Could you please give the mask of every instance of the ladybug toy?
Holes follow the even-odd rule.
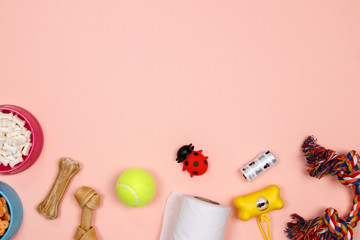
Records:
[[[191,177],[196,176],[202,175],[203,174],[207,171],[208,167],[208,160],[207,162],[208,157],[202,154],[202,150],[196,151],[194,151],[194,146],[191,144],[187,145],[185,145],[180,148],[177,153],[177,157],[176,161],[179,163],[183,162],[183,171],[187,170],[190,174]]]

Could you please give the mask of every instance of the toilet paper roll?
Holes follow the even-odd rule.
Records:
[[[227,220],[230,210],[230,208],[208,200],[203,200],[205,199],[182,194],[183,193],[174,192],[169,197],[166,205],[163,220],[162,232],[161,233],[160,240],[222,240],[224,233]]]

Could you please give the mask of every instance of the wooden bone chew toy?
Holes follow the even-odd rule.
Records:
[[[55,181],[50,191],[44,200],[38,205],[37,209],[39,213],[45,215],[48,219],[52,220],[56,218],[58,214],[58,208],[64,193],[71,179],[75,174],[79,172],[80,168],[80,164],[77,162],[69,158],[61,158],[59,164],[59,171]]]
[[[76,232],[74,238],[76,240],[97,240],[96,233],[95,235],[95,230],[91,225],[91,223],[93,212],[99,205],[100,201],[100,195],[95,192],[95,190],[88,187],[83,186],[75,193],[75,197],[77,201],[82,209],[81,219],[81,223]]]

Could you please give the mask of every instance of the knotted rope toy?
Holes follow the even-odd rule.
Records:
[[[289,239],[296,240],[326,240],[330,239],[345,240],[353,240],[353,229],[357,224],[360,219],[360,204],[358,204],[360,196],[360,169],[359,156],[357,152],[353,150],[349,152],[345,157],[332,150],[324,148],[317,143],[313,136],[309,136],[304,142],[302,146],[302,150],[307,160],[308,169],[310,176],[315,177],[319,179],[326,175],[336,175],[341,183],[352,188],[353,195],[354,195],[352,208],[350,213],[344,218],[338,216],[338,212],[332,208],[326,208],[324,217],[318,217],[312,220],[307,221],[297,214],[291,214],[293,221],[288,223],[285,231]]]

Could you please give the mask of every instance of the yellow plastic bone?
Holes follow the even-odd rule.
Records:
[[[235,206],[238,208],[238,216],[241,220],[246,221],[254,217],[268,212],[274,210],[278,210],[284,207],[284,203],[280,196],[280,191],[279,187],[275,185],[272,185],[264,189],[245,196],[238,196],[234,201]],[[257,203],[259,199],[265,199],[267,200],[268,204],[267,208],[262,210],[257,207]]]

